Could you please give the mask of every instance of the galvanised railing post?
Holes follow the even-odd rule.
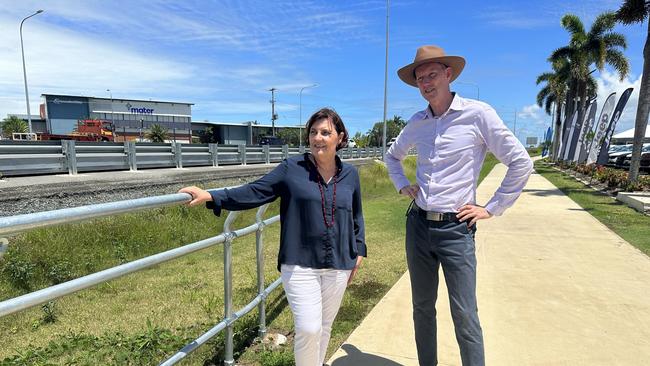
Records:
[[[300,145],[299,148],[299,152],[300,154],[304,154],[306,149],[304,145]]]
[[[345,157],[349,158],[352,158],[353,149],[352,146],[348,146],[347,151],[347,156]]]
[[[224,258],[224,318],[226,319],[227,325],[225,331],[225,350],[224,365],[229,366],[234,366],[234,327],[231,319],[233,316],[232,293],[232,242],[237,235],[232,231],[230,227],[238,215],[239,211],[231,211],[224,222],[224,234],[226,237],[223,250]]]
[[[240,159],[241,165],[247,165],[246,162],[247,161],[246,156],[246,145],[239,145],[239,149]]]
[[[258,226],[256,233],[256,252],[258,295],[263,297],[258,305],[259,319],[259,326],[258,337],[263,338],[266,334],[266,325],[265,302],[264,294],[265,288],[264,265],[263,238],[264,222],[263,216],[268,207],[268,203],[259,208],[256,214],[256,222]]]
[[[176,168],[183,168],[182,155],[182,146],[180,142],[174,142],[176,143],[172,143],[172,151],[174,155],[175,162]]]
[[[270,164],[270,146],[268,145],[263,145],[263,150],[265,158],[265,162],[266,164]]]
[[[9,243],[7,238],[0,238],[0,259],[2,258],[4,254],[8,249],[8,245]]]
[[[137,171],[136,145],[134,141],[125,141],[124,144],[124,149],[127,156],[130,171]]]
[[[75,146],[75,140],[61,140],[62,147],[62,151],[65,157],[66,166],[68,171],[69,175],[77,175],[77,166]]]
[[[283,159],[287,159],[289,156],[289,146],[285,144],[286,145],[282,145],[282,149]]]
[[[218,161],[218,144],[214,143],[210,143],[212,144],[209,144],[209,150],[213,167],[217,167],[219,166]]]

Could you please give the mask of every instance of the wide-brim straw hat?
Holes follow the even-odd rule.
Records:
[[[426,63],[435,62],[443,64],[451,68],[452,73],[450,82],[456,79],[461,73],[466,63],[464,58],[460,56],[446,55],[444,50],[437,46],[431,45],[427,45],[418,48],[413,63],[403,67],[398,70],[398,75],[401,80],[412,86],[417,87],[416,79],[414,73],[415,69],[419,66]]]

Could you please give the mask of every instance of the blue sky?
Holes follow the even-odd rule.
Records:
[[[271,108],[269,88],[276,87],[278,125],[299,125],[301,104],[303,120],[323,105],[333,107],[341,114],[350,132],[365,132],[383,117],[386,1],[378,1],[58,1],[0,0],[0,117],[10,113],[26,113],[20,51],[19,24],[24,17],[39,9],[46,11],[26,21],[23,30],[32,113],[36,112],[42,92],[107,97],[111,88],[113,97],[193,102],[193,119],[228,122],[254,121],[270,123]],[[395,74],[398,68],[411,62],[418,46],[426,44],[441,45],[450,54],[463,55],[468,65],[452,88],[465,97],[475,98],[480,91],[480,99],[493,105],[507,125],[514,129],[515,114],[517,137],[541,136],[552,120],[534,104],[539,88],[535,83],[536,76],[551,69],[546,59],[553,50],[568,43],[569,35],[560,25],[560,17],[569,12],[578,15],[588,28],[597,14],[618,8],[622,1],[453,1],[397,1],[391,1],[388,94],[388,116],[399,115],[406,119],[426,106],[416,89],[401,82]],[[631,73],[623,82],[607,71],[595,74],[599,81],[601,104],[612,90],[621,93],[628,86],[636,86],[616,131],[633,127],[643,62],[642,51],[648,24],[632,25],[615,29],[626,36],[629,46],[624,52],[631,64]],[[316,83],[317,87],[304,89],[300,104],[299,89]]]

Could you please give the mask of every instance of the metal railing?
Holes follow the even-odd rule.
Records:
[[[222,234],[120,265],[72,280],[0,302],[0,318],[76,292],[195,252],[223,242],[224,284],[224,319],[164,362],[160,365],[172,365],[181,360],[221,331],[225,329],[225,365],[234,365],[233,350],[233,329],[235,321],[251,311],[257,306],[259,314],[259,335],[263,337],[266,332],[266,316],[265,301],[268,295],[282,283],[279,278],[264,289],[263,231],[265,226],[279,221],[279,215],[266,219],[262,218],[269,204],[260,207],[257,211],[255,224],[236,230],[231,230],[231,225],[238,215],[239,211],[230,211],[224,223],[224,230]],[[0,218],[0,258],[7,249],[9,235],[37,228],[46,227],[62,223],[68,223],[157,207],[182,204],[191,201],[191,196],[185,192],[167,195],[86,206]],[[258,295],[239,311],[233,313],[232,264],[232,244],[235,239],[256,232],[257,281]]]
[[[147,168],[180,168],[194,166],[214,166],[240,164],[275,163],[292,156],[304,153],[307,147],[271,146],[267,145],[261,146],[237,145],[164,143],[108,142],[82,142],[70,140],[60,141],[0,141],[0,172],[2,176],[17,176],[22,175],[67,173],[73,175],[84,172],[115,170],[127,170],[134,171]],[[355,148],[349,147],[338,151],[339,156],[344,159],[374,157],[381,158],[381,147]]]

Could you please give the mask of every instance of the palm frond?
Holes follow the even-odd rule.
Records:
[[[616,18],[624,24],[630,24],[642,22],[650,15],[650,1],[644,0],[624,0],[622,5],[616,13]]]
[[[562,17],[561,22],[562,26],[569,31],[572,35],[574,34],[585,33],[584,26],[582,22],[579,17],[573,14],[567,14]]]
[[[619,75],[621,82],[629,73],[630,68],[629,63],[627,59],[621,51],[615,50],[608,50],[606,57],[606,62],[612,66],[616,71]]]

